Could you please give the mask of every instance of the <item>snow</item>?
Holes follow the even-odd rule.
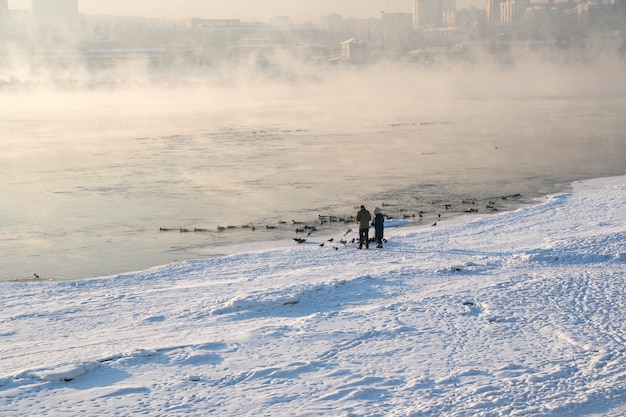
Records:
[[[5,416],[111,415],[332,416],[618,416],[626,414],[626,302],[624,294],[626,263],[626,176],[576,182],[571,193],[551,196],[535,205],[514,211],[427,226],[387,227],[385,248],[357,251],[354,244],[318,244],[333,236],[312,238],[302,245],[292,241],[265,243],[220,258],[187,261],[117,276],[75,281],[33,281],[3,283],[0,298],[0,408]]]

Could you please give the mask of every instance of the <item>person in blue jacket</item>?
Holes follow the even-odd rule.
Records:
[[[372,222],[375,230],[375,239],[377,244],[377,248],[382,248],[383,246],[384,221],[384,216],[381,212],[380,208],[376,207],[374,210],[374,218]]]

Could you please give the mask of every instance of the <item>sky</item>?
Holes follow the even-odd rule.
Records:
[[[341,14],[345,18],[380,18],[380,11],[412,13],[412,0],[319,0],[315,1],[305,0],[237,0],[221,1],[187,0],[78,0],[79,12],[84,14],[95,15],[102,14],[113,15],[143,16],[157,19],[162,17],[180,19],[195,17],[211,19],[239,19],[249,21],[269,21],[272,17],[289,16],[295,23],[308,21],[318,22],[322,16],[331,13]],[[9,8],[28,8],[31,0],[9,0]],[[461,8],[470,3],[474,3],[475,7],[483,7],[484,0],[459,0],[457,7]]]
[[[0,283],[0,408],[3,416],[116,415],[219,416],[416,416],[484,417],[492,416],[557,417],[565,416],[618,417],[626,413],[626,281],[626,176],[576,182],[571,192],[547,197],[517,211],[463,216],[429,225],[397,227],[402,220],[386,220],[386,241],[382,249],[356,250],[354,230],[331,235],[312,234],[302,245],[290,240],[231,247],[227,254],[209,259],[191,260],[115,276],[69,281],[34,279]]]
[[[339,1],[325,0],[310,1],[306,0],[241,0],[219,1],[189,0],[109,0],[105,1],[97,0],[78,0],[79,12],[86,14],[97,14],[126,15],[152,17],[184,18],[196,17],[222,19],[227,18],[237,18],[245,20],[264,20],[277,16],[288,16],[298,21],[310,20],[318,21],[321,16],[330,13],[337,13],[349,17],[364,18],[380,16],[380,10],[392,12],[411,12],[411,0],[343,0]],[[10,6],[14,8],[27,8],[30,0],[9,0]]]

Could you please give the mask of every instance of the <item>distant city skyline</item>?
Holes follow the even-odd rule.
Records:
[[[239,19],[249,21],[269,21],[272,17],[287,16],[297,23],[308,21],[317,22],[323,16],[334,12],[345,18],[379,18],[382,10],[388,13],[412,13],[413,0],[318,0],[314,2],[302,0],[231,0],[223,2],[208,2],[204,0],[134,0],[130,2],[126,0],[78,0],[78,9],[80,14],[97,15],[107,15],[140,16],[150,18],[164,18],[183,19],[193,17],[212,19]],[[457,8],[475,7],[480,8],[485,8],[485,0],[457,0]],[[31,0],[8,0],[9,9],[30,9]]]

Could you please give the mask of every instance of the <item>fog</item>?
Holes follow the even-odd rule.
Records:
[[[2,156],[4,167],[19,166],[24,161],[10,162],[20,152],[40,154],[42,158],[51,158],[46,152],[47,142],[67,141],[67,147],[79,139],[81,147],[100,146],[103,135],[118,138],[165,137],[169,135],[189,135],[242,129],[252,131],[276,130],[308,132],[317,135],[334,137],[361,132],[373,142],[378,131],[400,137],[404,146],[412,146],[413,134],[419,135],[420,126],[437,125],[451,136],[431,140],[435,145],[455,148],[455,143],[487,139],[493,148],[516,138],[530,151],[545,147],[547,133],[555,135],[548,140],[560,142],[569,135],[620,142],[624,140],[621,119],[626,89],[623,79],[626,65],[617,48],[605,46],[591,52],[567,51],[536,52],[520,45],[510,48],[506,61],[477,49],[468,60],[424,65],[401,61],[382,60],[366,65],[333,65],[300,61],[287,54],[273,53],[259,65],[258,56],[252,55],[233,64],[228,62],[206,68],[154,67],[146,60],[140,58],[93,69],[78,58],[71,65],[44,67],[34,65],[27,55],[14,50],[12,61],[0,69],[0,103],[5,150]],[[571,146],[544,154],[532,154],[534,158],[546,157],[546,164],[566,154],[582,151],[581,158],[590,149]],[[396,148],[382,164],[391,165],[401,150]]]
[[[467,141],[487,141],[492,148],[522,144],[538,165],[538,158],[545,158],[545,166],[566,155],[581,154],[569,160],[579,161],[589,152],[589,146],[555,146],[570,135],[586,139],[598,137],[618,147],[620,156],[624,129],[621,117],[626,93],[624,47],[620,36],[593,35],[586,38],[584,45],[561,46],[553,43],[502,42],[495,53],[492,42],[465,42],[460,57],[450,54],[450,48],[444,48],[444,54],[416,59],[411,54],[400,55],[376,56],[373,48],[370,61],[357,63],[301,58],[288,48],[252,49],[200,63],[176,59],[156,62],[148,55],[156,48],[141,48],[139,53],[96,62],[74,49],[51,49],[47,40],[34,36],[29,43],[7,42],[0,72],[0,103],[5,150],[2,157],[5,169],[21,166],[20,153],[39,153],[41,158],[51,158],[46,152],[47,141],[72,143],[78,139],[83,147],[98,149],[103,137],[128,138],[161,137],[245,130],[254,131],[270,130],[308,132],[313,135],[335,137],[362,133],[374,142],[377,134],[396,136],[398,146],[387,153],[389,160],[377,161],[374,153],[370,162],[391,165],[403,146],[412,146],[411,142],[424,126],[435,125],[440,129],[429,138],[430,146],[439,147],[437,164],[456,165],[456,161],[442,161],[441,147],[474,151]],[[355,168],[354,161],[339,165],[343,171]],[[484,153],[467,159],[487,163]],[[99,25],[107,20],[88,20],[86,26]],[[60,52],[60,56],[38,54],[42,51]],[[72,38],[70,31],[61,33],[60,39]],[[117,47],[113,50],[123,54],[131,48]],[[553,144],[549,152],[539,152],[548,144]],[[128,42],[120,37],[113,46]],[[116,26],[117,33],[124,33],[123,26]],[[206,48],[209,58],[216,49]],[[425,154],[435,152],[427,147]],[[499,154],[500,163],[507,163]]]
[[[315,126],[353,123],[358,126],[362,121],[384,123],[419,121],[419,111],[436,103],[465,100],[508,100],[574,98],[592,98],[597,99],[622,97],[626,92],[623,76],[626,66],[624,59],[611,51],[594,54],[593,59],[576,60],[530,53],[521,48],[513,53],[515,61],[504,64],[486,55],[465,64],[448,63],[430,67],[400,62],[381,61],[367,66],[345,66],[317,65],[296,61],[287,56],[273,55],[271,64],[258,66],[253,57],[236,65],[220,65],[209,69],[151,68],[149,62],[139,59],[97,70],[90,69],[79,60],[64,68],[37,67],[28,62],[28,57],[15,54],[12,64],[0,69],[0,97],[5,117],[15,112],[54,112],[77,110],[79,116],[91,112],[130,112],[147,116],[164,113],[187,114],[227,111],[246,119],[249,125],[267,124],[268,118],[254,119],[255,111],[271,112],[272,103],[292,102],[306,112],[306,117],[294,120],[285,119],[277,115],[283,123],[288,121],[307,130]],[[119,101],[129,103],[129,109],[117,107]]]
[[[425,181],[450,180],[458,182],[519,181],[530,176],[544,177],[546,184],[582,177],[623,173],[625,142],[626,83],[622,82],[626,67],[622,58],[608,54],[583,62],[548,61],[520,50],[517,62],[505,65],[486,56],[482,62],[423,67],[397,62],[383,62],[361,67],[312,66],[277,57],[271,67],[242,66],[213,68],[209,71],[154,70],[140,62],[95,72],[76,66],[73,71],[61,74],[15,66],[0,96],[0,124],[3,132],[2,175],[13,184],[41,184],[42,174],[74,167],[74,172],[89,172],[92,166],[134,165],[143,153],[164,156],[175,148],[213,160],[222,170],[179,169],[185,157],[180,154],[171,174],[188,184],[211,184],[212,191],[228,190],[235,201],[250,191],[246,182],[258,178],[281,183],[281,172],[289,172],[294,183],[308,183],[310,174],[325,180],[347,176],[362,181],[353,186],[355,199],[377,189],[400,188]],[[270,188],[249,198],[258,211],[274,210],[276,201],[292,210],[323,206],[336,198],[326,186],[297,191]],[[142,168],[144,175],[151,169],[159,179],[166,174],[157,159]],[[255,172],[249,173],[251,152],[262,152]],[[248,209],[232,221],[244,222],[260,214]],[[65,183],[52,189],[57,192],[74,186]],[[361,166],[382,168],[364,171]],[[515,186],[501,192],[517,192]],[[169,137],[182,139],[170,144]]]

